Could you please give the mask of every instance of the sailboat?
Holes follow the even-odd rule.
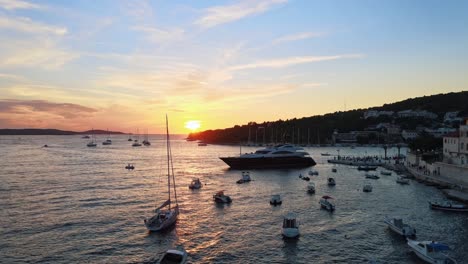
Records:
[[[167,114],[166,116],[166,133],[167,161],[167,174],[168,186],[167,184],[168,192],[168,199],[157,208],[155,210],[155,214],[150,218],[144,220],[145,226],[150,231],[160,231],[165,229],[175,224],[179,214],[179,210],[175,182],[175,178],[173,166],[172,156],[169,133]],[[175,207],[173,201],[171,201],[171,177],[172,179],[172,184],[175,201]]]
[[[142,141],[143,145],[148,146],[152,145],[151,144],[148,137],[148,132],[147,129],[144,137],[144,140]]]
[[[139,132],[137,129],[137,137],[134,141],[132,145],[132,147],[139,147],[143,145],[140,143],[139,142]]]
[[[101,143],[104,145],[111,145],[112,144],[112,140],[110,138],[110,134],[108,130],[107,129],[108,135],[108,136],[106,140]]]
[[[91,140],[88,144],[87,142],[87,147],[96,147],[97,145],[97,143],[96,143],[94,134],[91,135]],[[93,128],[92,131],[94,130]]]

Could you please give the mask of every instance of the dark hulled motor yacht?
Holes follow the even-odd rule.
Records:
[[[316,163],[309,154],[302,149],[293,145],[283,144],[268,148],[260,149],[253,153],[246,153],[236,157],[219,157],[223,161],[233,169],[260,169],[283,168],[296,168],[314,166]]]

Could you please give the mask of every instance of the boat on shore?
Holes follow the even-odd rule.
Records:
[[[450,202],[441,203],[433,202],[429,202],[429,205],[431,209],[436,210],[448,211],[455,212],[468,212],[468,206],[463,204],[454,204]]]
[[[296,214],[292,213],[289,213],[283,217],[282,234],[284,237],[289,238],[294,238],[299,236],[299,223],[298,223]]]
[[[450,250],[448,246],[439,242],[431,241],[419,241],[407,239],[407,244],[416,255],[421,259],[428,263],[435,264],[457,264],[457,261],[446,254],[446,252]]]
[[[279,194],[274,194],[276,195],[272,195],[270,200],[270,204],[275,206],[277,205],[281,205],[282,203],[281,195]]]
[[[167,159],[167,181],[168,199],[164,202],[157,208],[154,210],[155,214],[151,218],[147,219],[145,217],[144,221],[146,228],[150,231],[160,231],[165,229],[175,224],[178,218],[179,212],[179,207],[178,205],[176,188],[174,171],[173,166],[169,133],[167,114],[166,117],[166,137]],[[173,195],[175,199],[175,206],[173,206],[173,202],[171,199],[171,184],[173,189]]]
[[[271,147],[260,149],[253,153],[246,153],[236,157],[219,157],[232,169],[262,169],[285,168],[296,168],[313,166],[317,164],[308,153],[301,148],[288,144],[282,144]]]
[[[331,196],[325,195],[326,196],[322,196],[321,200],[320,198],[319,204],[322,206],[320,207],[329,211],[334,211],[335,209],[335,205],[333,201],[332,202],[333,198]]]
[[[375,171],[377,168],[377,166],[358,166],[357,170],[358,168],[358,170],[367,171]]]
[[[393,218],[385,217],[384,221],[388,226],[391,230],[399,234],[400,235],[407,237],[413,237],[413,239],[416,235],[416,230],[412,227],[407,224],[404,224],[402,219],[400,218]]]

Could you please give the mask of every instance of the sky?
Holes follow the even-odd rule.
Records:
[[[0,0],[0,128],[55,128],[81,131],[93,128],[129,132],[148,130],[150,134],[164,132],[164,116],[168,113],[171,131],[175,133],[188,133],[185,122],[200,121],[200,130],[231,127],[254,121],[259,122],[304,117],[339,111],[376,106],[419,96],[468,90],[468,1],[398,0],[322,0],[174,1],[104,0],[70,1],[54,0],[48,1]]]

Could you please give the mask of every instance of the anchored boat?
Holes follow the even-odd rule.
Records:
[[[454,204],[450,202],[442,203],[433,202],[429,202],[430,208],[435,210],[439,210],[457,212],[468,212],[468,206],[463,204]]]
[[[429,263],[434,264],[458,264],[455,260],[445,253],[451,249],[446,245],[438,242],[432,241],[417,241],[409,239],[408,240],[407,244],[418,257],[423,260]]]
[[[384,222],[388,225],[391,230],[403,236],[408,237],[415,237],[416,235],[416,230],[412,227],[407,224],[404,224],[402,219],[400,218],[393,218],[385,217]]]

